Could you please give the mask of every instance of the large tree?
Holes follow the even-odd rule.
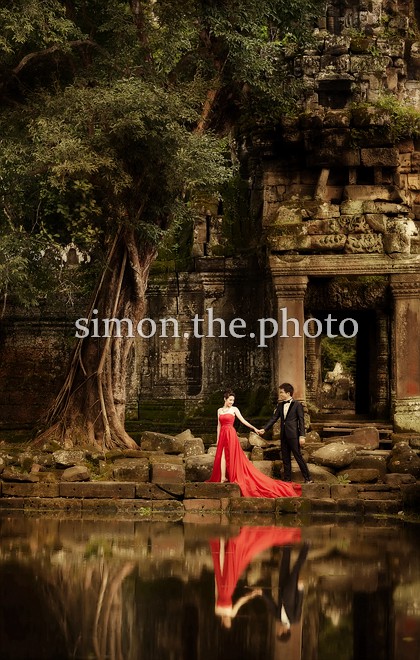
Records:
[[[86,319],[130,319],[135,327],[144,314],[148,273],[164,233],[173,223],[187,222],[193,215],[197,196],[217,193],[218,187],[233,173],[235,161],[235,126],[251,128],[279,115],[291,99],[295,81],[284,56],[309,36],[319,0],[224,0],[9,0],[0,11],[0,225],[2,232],[3,269],[0,258],[0,281],[4,298],[13,289],[30,298],[36,291],[28,275],[33,264],[49,258],[47,272],[60,245],[72,243],[94,255],[100,246],[105,257]],[[126,366],[133,339],[127,336],[92,337],[91,333],[77,340],[65,381],[46,419],[46,433],[68,446],[85,443],[104,448],[137,446],[125,431]]]

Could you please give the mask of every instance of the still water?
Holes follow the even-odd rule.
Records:
[[[102,519],[91,520],[32,518],[4,515],[0,519],[0,659],[5,660],[91,659],[137,660],[417,660],[420,656],[420,526],[373,524],[358,525],[315,522],[307,526],[218,525]]]

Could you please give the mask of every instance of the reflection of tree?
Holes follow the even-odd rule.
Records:
[[[116,565],[108,561],[100,560],[87,567],[83,565],[79,566],[68,565],[60,567],[59,571],[51,574],[47,597],[51,603],[51,608],[56,612],[57,620],[63,632],[69,652],[76,657],[88,657],[93,649],[96,659],[108,658],[112,660],[125,660],[129,657],[125,648],[123,636],[125,618],[124,613],[123,584],[135,567],[134,561]],[[81,621],[81,629],[75,627],[76,621]]]

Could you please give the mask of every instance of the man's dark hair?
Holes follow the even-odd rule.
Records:
[[[294,387],[289,383],[284,383],[280,385],[279,384],[279,389],[283,389],[284,391],[292,396],[294,392]]]

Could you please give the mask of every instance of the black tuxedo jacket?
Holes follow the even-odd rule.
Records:
[[[283,413],[284,402],[282,401],[278,402],[273,415],[269,422],[265,425],[264,430],[266,431],[270,429],[278,419],[280,419],[281,425],[281,438],[288,440],[298,440],[300,436],[305,436],[304,413],[301,402],[293,400],[289,407],[289,409],[285,420]]]

